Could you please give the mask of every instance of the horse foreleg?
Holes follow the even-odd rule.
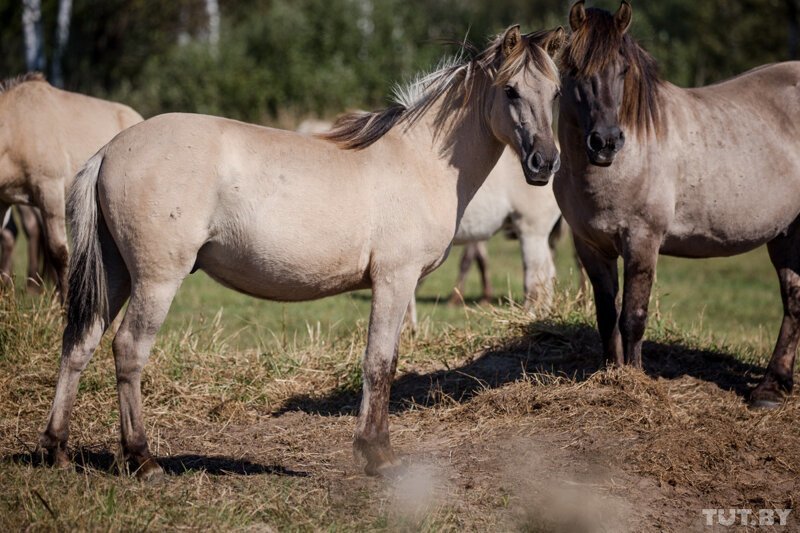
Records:
[[[778,408],[793,389],[793,372],[800,334],[800,253],[798,253],[798,229],[789,235],[779,237],[768,243],[768,251],[779,278],[784,314],[778,339],[764,377],[759,385],[751,394],[750,401],[752,406],[763,408]]]
[[[605,360],[606,364],[621,365],[624,363],[621,337],[618,324],[618,313],[617,296],[619,288],[617,258],[612,258],[601,255],[575,235],[575,247],[580,260],[584,266],[594,291],[598,330],[602,341]]]
[[[363,381],[363,394],[354,439],[355,456],[366,462],[365,471],[368,475],[378,475],[398,464],[390,444],[388,412],[391,383],[396,369],[398,344],[404,314],[416,286],[419,272],[393,273],[373,273],[373,294],[367,345],[362,367]]]
[[[42,215],[46,246],[49,257],[52,262],[57,274],[56,283],[62,304],[66,302],[67,297],[68,253],[65,219],[64,191],[60,184],[41,192],[39,196],[39,207]]]
[[[18,231],[15,223],[13,217],[9,217],[7,223],[0,227],[0,285],[11,287],[13,286],[13,252],[15,245]],[[7,214],[10,214],[10,207],[3,204],[0,207],[0,225],[4,222]]]
[[[42,235],[40,218],[34,207],[21,205],[17,207],[20,216],[22,228],[27,238],[28,258],[27,281],[27,288],[29,292],[38,293],[42,291],[44,275],[40,270],[40,257],[42,242]]]
[[[414,295],[410,301],[406,312],[405,321],[409,326],[412,334],[416,334],[418,329],[418,321],[416,301],[416,296]]]
[[[467,243],[464,248],[459,266],[459,273],[454,290],[449,300],[449,305],[459,305],[464,303],[464,292],[465,280],[471,266],[475,259],[477,252],[477,248],[476,243]]]
[[[533,308],[545,311],[549,309],[552,303],[554,282],[556,273],[552,253],[548,240],[548,235],[539,235],[530,232],[520,231],[520,242],[522,251],[525,300],[524,306],[527,311]]]
[[[622,309],[619,323],[623,344],[625,362],[637,368],[642,368],[642,361],[641,348],[647,322],[649,301],[654,280],[659,248],[661,240],[653,235],[648,234],[631,238],[624,252],[624,284]]]

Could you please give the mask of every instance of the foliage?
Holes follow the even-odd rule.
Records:
[[[570,0],[248,0],[222,0],[223,29],[218,51],[211,50],[206,41],[204,2],[197,0],[177,0],[165,3],[154,0],[75,0],[70,38],[64,64],[67,88],[126,101],[148,116],[169,111],[193,111],[218,114],[251,121],[268,122],[310,114],[331,116],[347,108],[383,106],[392,84],[432,65],[441,55],[454,50],[441,46],[441,41],[468,38],[478,44],[510,24],[519,23],[530,30],[566,24]],[[760,64],[787,59],[796,52],[796,0],[706,0],[671,0],[660,2],[634,2],[635,16],[634,33],[659,60],[666,78],[680,85],[708,84]],[[0,0],[0,76],[11,76],[23,70],[21,1]],[[58,0],[42,1],[47,56],[52,56]],[[588,4],[615,10],[618,0],[599,0]]]

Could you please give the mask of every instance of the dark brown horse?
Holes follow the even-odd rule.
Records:
[[[594,288],[598,325],[608,363],[642,366],[641,349],[648,311],[648,303],[659,253],[690,258],[728,256],[746,252],[766,243],[780,282],[784,313],[780,334],[764,379],[751,396],[753,406],[776,407],[792,390],[794,362],[800,330],[800,63],[783,63],[758,68],[728,81],[699,89],[681,89],[659,78],[655,62],[627,33],[632,20],[632,7],[624,0],[615,15],[599,9],[586,9],[580,0],[569,13],[572,33],[561,55],[563,94],[560,105],[559,132],[563,163],[554,183],[555,194],[565,217],[577,236],[576,246]],[[624,287],[621,314],[617,303],[618,283],[617,260],[621,255],[624,265]]]

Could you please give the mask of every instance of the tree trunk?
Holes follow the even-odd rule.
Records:
[[[55,50],[52,59],[52,83],[59,88],[64,86],[62,63],[64,53],[69,37],[70,24],[72,7],[72,0],[59,0],[59,6],[57,23],[56,44]]]
[[[218,46],[220,34],[220,16],[218,0],[205,0],[205,4],[208,21],[208,40],[212,53],[216,54],[218,50]]]
[[[26,62],[26,66],[29,71],[43,71],[45,67],[45,62],[41,18],[41,0],[23,0],[23,9],[22,20],[24,36]]]

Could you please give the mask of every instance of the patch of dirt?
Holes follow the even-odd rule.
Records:
[[[800,402],[795,395],[782,409],[768,412],[748,410],[743,397],[760,370],[725,354],[655,343],[645,345],[646,373],[629,369],[598,371],[595,333],[586,327],[552,327],[540,324],[517,338],[462,360],[457,367],[427,363],[405,368],[393,387],[391,427],[393,445],[403,458],[406,467],[393,479],[367,478],[353,459],[351,441],[359,395],[351,390],[308,386],[305,392],[288,397],[274,409],[241,417],[216,407],[193,418],[174,419],[150,430],[150,445],[170,475],[203,469],[208,475],[264,475],[292,480],[295,489],[323,492],[329,507],[353,516],[389,516],[389,528],[416,529],[433,508],[463,529],[590,532],[611,531],[708,531],[702,509],[794,509],[800,497]],[[108,470],[112,462],[113,441],[97,443],[97,436],[79,434],[72,442],[93,443],[78,452],[77,462]],[[800,511],[793,511],[787,531],[800,530]]]
[[[175,428],[161,433],[153,444],[160,454],[198,454],[167,459],[168,470],[178,472],[182,460],[187,468],[214,468],[213,456],[231,457],[230,471],[309,477],[313,485],[326,487],[335,506],[351,506],[354,513],[364,512],[362,501],[352,495],[365,492],[379,495],[373,503],[393,508],[398,520],[413,522],[433,505],[447,505],[474,529],[499,526],[532,531],[706,531],[703,508],[794,508],[800,494],[800,410],[794,405],[769,413],[748,411],[739,395],[693,377],[653,379],[635,370],[604,371],[580,381],[562,379],[544,383],[529,378],[475,393],[468,401],[444,407],[405,409],[391,417],[393,445],[403,455],[407,470],[393,481],[363,477],[351,454],[350,441],[355,419],[350,415],[312,414],[296,410],[262,418],[255,423],[222,427],[216,424]]]

